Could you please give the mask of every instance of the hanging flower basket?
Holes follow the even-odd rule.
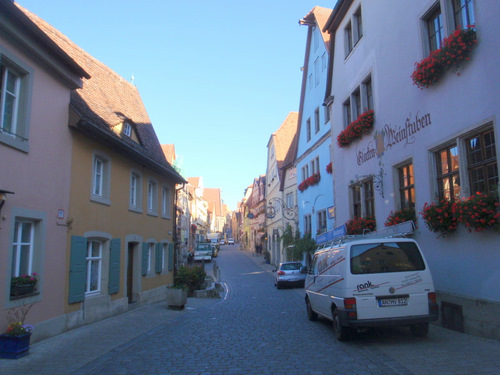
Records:
[[[374,122],[374,110],[367,110],[367,111],[359,115],[357,119],[347,126],[337,137],[337,141],[338,147],[342,148],[346,147],[356,140],[362,137],[363,135],[368,133],[372,130]]]
[[[438,234],[438,237],[444,237],[456,231],[458,222],[456,218],[453,214],[453,203],[447,199],[443,199],[436,203],[430,203],[432,204],[425,203],[423,209],[420,213],[422,215],[428,229]]]
[[[478,192],[475,195],[457,202],[453,206],[453,213],[459,223],[463,223],[469,232],[475,231],[478,232],[493,228],[499,229],[500,227],[498,220],[500,217],[500,213],[498,212],[499,204],[498,199],[494,196],[490,194],[485,194]]]
[[[458,29],[452,34],[443,40],[442,48],[432,51],[428,57],[415,64],[415,69],[411,76],[414,83],[417,87],[422,88],[431,86],[439,80],[450,67],[456,66],[463,61],[469,61],[471,51],[477,43],[474,25],[470,25],[465,29]]]
[[[313,175],[306,179],[298,185],[298,190],[300,190],[302,192],[308,188],[310,186],[312,186],[318,184],[321,178],[319,171],[318,173],[313,174]]]
[[[412,208],[406,208],[396,211],[391,211],[384,224],[387,227],[402,223],[408,221],[412,220],[410,221],[416,222],[416,214],[414,209]]]
[[[332,162],[330,162],[326,167],[326,171],[328,174],[332,174],[333,173],[332,166]]]
[[[347,221],[346,224],[347,235],[358,235],[373,231],[376,229],[376,222],[374,217],[364,217],[356,218]]]

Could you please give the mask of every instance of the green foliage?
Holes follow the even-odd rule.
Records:
[[[292,228],[290,224],[287,224],[287,225],[282,238],[283,238],[283,245],[286,249],[289,246],[294,244],[295,242],[295,240],[293,234]]]
[[[191,290],[195,290],[200,288],[205,279],[206,275],[203,266],[195,265],[190,266],[181,266],[178,271],[174,281],[174,287],[187,287]]]
[[[309,252],[313,252],[316,248],[316,241],[312,238],[310,233],[306,233],[303,237],[300,236],[300,232],[296,231],[295,239],[292,244],[287,246],[287,258],[290,260],[302,260],[303,254]]]

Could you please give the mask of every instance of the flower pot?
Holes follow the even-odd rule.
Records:
[[[167,304],[169,308],[174,309],[183,309],[185,305],[187,302],[188,293],[187,289],[183,288],[167,288]]]
[[[11,296],[19,296],[33,293],[35,286],[34,284],[24,284],[20,285],[12,285],[11,288],[11,293],[10,291]]]
[[[21,336],[12,336],[4,334],[0,334],[0,358],[13,359],[17,359],[24,356],[29,354],[30,344],[30,340],[31,332]]]

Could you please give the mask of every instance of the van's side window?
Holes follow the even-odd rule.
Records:
[[[351,274],[358,274],[381,273],[392,272],[417,271],[425,269],[425,264],[418,248],[416,244],[412,242],[392,242],[388,243],[380,243],[353,245],[351,249]]]
[[[310,273],[317,275],[316,274],[318,273],[317,268],[317,261],[318,255],[314,256],[311,264]]]

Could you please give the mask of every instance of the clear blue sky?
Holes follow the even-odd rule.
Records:
[[[299,26],[298,22],[316,5],[332,9],[337,0],[48,0],[18,0],[17,2],[52,25],[89,53],[129,81],[133,76],[161,144],[175,144],[177,157],[182,159],[182,173],[184,177],[202,176],[205,187],[221,188],[223,201],[233,210],[242,198],[246,187],[258,176],[266,173],[267,143],[272,133],[277,130],[290,111],[298,111],[307,26]]]

